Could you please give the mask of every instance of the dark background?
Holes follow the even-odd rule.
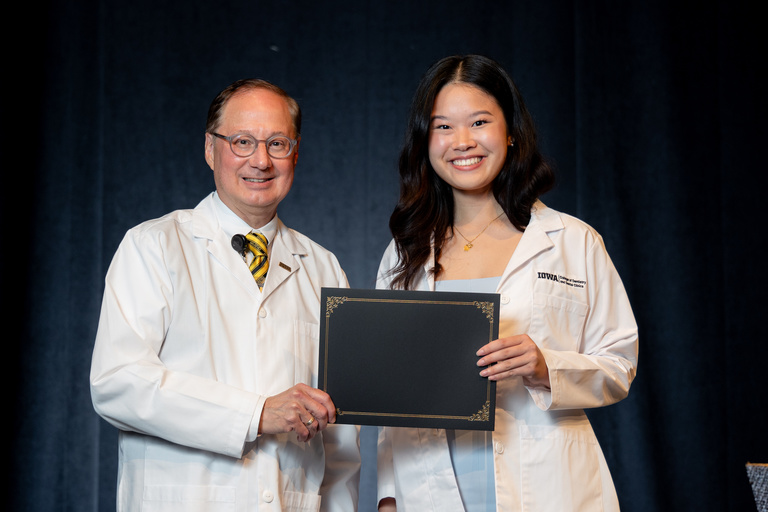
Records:
[[[482,53],[498,60],[514,77],[538,125],[543,151],[557,163],[559,186],[543,199],[551,206],[584,219],[600,231],[626,285],[640,328],[640,364],[628,400],[590,413],[625,511],[754,511],[745,462],[768,462],[766,431],[766,293],[764,196],[766,188],[765,22],[758,10],[733,1],[445,1],[265,2],[56,0],[4,6],[2,102],[2,278],[6,355],[4,376],[12,434],[5,441],[10,469],[5,500],[11,511],[106,511],[115,509],[116,431],[93,413],[88,388],[89,363],[106,269],[122,235],[131,226],[174,209],[194,207],[214,186],[203,157],[204,125],[208,105],[219,90],[238,78],[263,77],[280,85],[301,102],[305,117],[295,185],[278,212],[284,221],[336,253],[354,287],[371,287],[379,259],[389,239],[387,222],[398,192],[395,164],[404,129],[408,102],[422,73],[437,58],[456,53]],[[375,434],[363,430],[364,464],[361,511],[374,508]]]

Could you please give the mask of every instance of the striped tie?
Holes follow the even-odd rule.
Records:
[[[257,232],[253,232],[246,235],[245,237],[248,242],[247,247],[253,254],[254,258],[249,267],[254,278],[260,289],[262,289],[264,284],[269,266],[267,252],[267,247],[268,243],[267,238],[262,234]]]

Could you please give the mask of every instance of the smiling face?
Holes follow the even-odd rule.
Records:
[[[434,102],[429,133],[429,160],[436,173],[453,188],[455,194],[491,194],[492,183],[501,170],[506,160],[509,138],[504,114],[494,98],[477,87],[466,83],[457,82],[448,84],[440,90]]]
[[[274,217],[278,204],[286,197],[292,185],[295,167],[298,157],[298,145],[289,157],[282,159],[271,158],[268,154],[264,143],[259,143],[255,152],[249,157],[241,157],[234,155],[227,141],[206,133],[205,159],[213,171],[217,192],[223,203],[255,229],[263,226]],[[265,140],[275,135],[282,135],[293,139],[297,137],[289,107],[284,98],[274,92],[264,89],[248,89],[234,94],[224,106],[220,124],[215,128],[216,133],[228,136],[238,133],[246,133],[259,140]]]

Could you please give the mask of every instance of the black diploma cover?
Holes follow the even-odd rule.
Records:
[[[480,376],[476,352],[482,346],[498,338],[499,294],[481,293],[368,290],[340,288],[322,288],[321,296],[319,370],[319,387],[330,395],[337,409],[337,423],[346,424],[480,430],[494,430],[496,383]]]

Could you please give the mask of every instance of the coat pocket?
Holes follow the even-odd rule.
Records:
[[[144,487],[142,506],[142,510],[146,512],[236,512],[236,488],[229,486],[202,486],[180,485],[149,485]]]
[[[560,296],[541,293],[534,293],[533,297],[531,327],[529,334],[533,340],[547,348],[568,351],[579,351],[583,336],[584,327],[589,308],[587,304],[571,299]]]
[[[316,512],[320,510],[321,498],[320,496],[312,494],[286,491],[282,497],[282,510],[288,512]]]
[[[521,431],[521,451],[523,502],[523,510],[542,512],[582,511],[599,512],[603,510],[600,458],[600,448],[591,430],[585,430],[552,426],[522,426]]]

